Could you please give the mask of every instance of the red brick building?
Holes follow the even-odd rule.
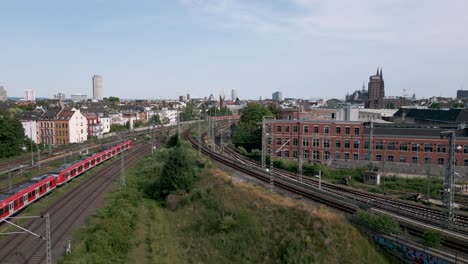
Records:
[[[374,125],[372,144],[370,140],[370,127],[362,122],[305,121],[293,120],[276,120],[266,125],[272,125],[273,143],[275,156],[291,160],[296,159],[302,154],[304,160],[311,161],[319,161],[323,162],[329,159],[364,160],[369,160],[370,151],[372,148],[372,161],[386,161],[392,162],[437,164],[442,165],[446,163],[448,146],[446,139],[441,139],[439,134],[443,131],[454,130],[437,127],[426,127],[387,125]],[[458,165],[468,166],[468,131],[456,130],[456,145],[458,149],[455,155]]]

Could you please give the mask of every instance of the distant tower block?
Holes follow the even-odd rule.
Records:
[[[237,90],[233,89],[231,91],[231,99],[232,101],[236,101],[237,95]]]
[[[93,99],[96,100],[103,100],[103,80],[102,76],[98,75],[94,75],[92,78],[93,84]]]

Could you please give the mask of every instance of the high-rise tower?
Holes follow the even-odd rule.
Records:
[[[383,100],[385,95],[384,82],[382,73],[382,69],[380,69],[380,73],[378,67],[375,75],[370,76],[368,86],[368,100],[366,104],[366,108],[377,109],[385,108],[384,107],[383,103],[384,104]]]
[[[102,76],[98,75],[94,75],[92,78],[93,84],[93,100],[103,100],[103,86],[102,84],[103,80]]]

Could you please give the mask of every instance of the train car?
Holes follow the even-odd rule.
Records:
[[[71,180],[77,176],[107,160],[119,154],[123,151],[127,150],[133,146],[133,142],[130,140],[110,148],[106,150],[85,158],[79,160],[65,167],[62,167],[52,172],[52,174],[57,180],[57,185],[60,186]]]
[[[56,178],[49,174],[45,174],[40,176],[32,178],[30,181],[17,187],[11,191],[0,195],[0,220],[11,216],[24,208],[31,203],[39,199],[45,195],[49,193],[56,188]]]

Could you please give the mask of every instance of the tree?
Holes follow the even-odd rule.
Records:
[[[276,119],[280,119],[281,117],[281,108],[277,106],[277,105],[273,103],[269,103],[267,106],[267,109],[274,115]]]
[[[11,118],[6,114],[2,114],[0,117],[0,158],[4,158],[14,156],[20,154],[23,146],[29,146],[27,143],[28,141],[25,136],[25,133],[23,127],[19,121],[15,118]]]
[[[427,231],[423,233],[423,238],[426,243],[427,246],[436,248],[436,247],[440,246],[443,238],[441,233],[436,231]]]
[[[154,116],[153,114],[153,121],[154,125],[161,125],[162,123],[161,119],[159,114],[155,114]]]
[[[110,96],[108,99],[109,102],[114,104],[120,102],[120,101],[119,97]]]
[[[239,124],[234,128],[234,132],[233,134],[232,141],[236,147],[242,146],[249,152],[253,149],[261,149],[262,130],[260,125],[264,116],[271,116],[272,114],[269,110],[262,105],[257,103],[249,103],[245,108],[241,110],[241,115]]]
[[[396,108],[394,103],[393,102],[389,102],[389,104],[388,102],[386,107],[389,109],[395,109]]]
[[[188,103],[184,109],[179,113],[180,117],[180,121],[189,121],[194,120],[196,119],[198,114],[197,113],[195,105],[191,103]]]
[[[228,107],[224,107],[218,110],[217,107],[213,106],[207,112],[208,115],[211,116],[227,116],[232,115],[232,113]]]

